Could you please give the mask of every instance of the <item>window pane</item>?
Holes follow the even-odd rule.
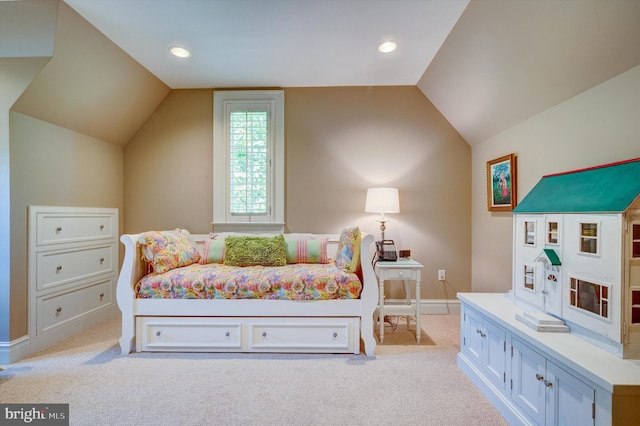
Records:
[[[597,236],[597,224],[595,223],[582,223],[581,226],[582,235],[585,236],[589,236],[593,237]]]
[[[266,111],[235,111],[230,113],[230,125],[229,129],[230,135],[229,145],[230,159],[230,210],[232,215],[266,215],[268,210],[268,202],[267,198],[268,188],[268,162],[267,123],[268,115]]]

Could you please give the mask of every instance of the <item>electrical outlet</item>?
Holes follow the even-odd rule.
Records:
[[[441,281],[445,281],[445,271],[443,268],[442,270],[438,270],[438,280]]]

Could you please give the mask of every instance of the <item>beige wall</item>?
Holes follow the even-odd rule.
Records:
[[[123,210],[123,147],[95,139],[15,112],[10,112],[10,120],[11,240],[11,340],[28,334],[27,319],[28,294],[27,267],[27,205],[114,207]]]
[[[518,199],[521,200],[543,175],[627,159],[640,157],[640,65],[515,126],[473,147],[472,175],[473,275],[472,287],[474,292],[502,292],[511,289],[512,241],[512,213],[489,213],[486,206],[486,162],[509,153],[517,153],[518,181]]]
[[[124,153],[125,208],[124,217],[125,233],[136,233],[154,229],[173,229],[177,227],[185,228],[194,233],[210,233],[213,214],[212,180],[213,146],[213,89],[197,90],[173,90],[162,102],[125,148]]]
[[[346,226],[358,225],[365,231],[380,236],[375,216],[363,213],[366,188],[373,186],[397,186],[400,191],[401,213],[391,217],[386,237],[395,239],[399,248],[411,248],[414,258],[425,264],[422,298],[455,298],[455,291],[469,291],[471,282],[470,271],[470,148],[416,87],[306,88],[285,88],[286,188],[286,218],[288,232],[339,232]],[[210,232],[212,216],[212,90],[176,90],[169,95],[125,149],[125,232],[185,227],[193,232]],[[447,282],[443,285],[436,280],[436,269],[447,269]]]

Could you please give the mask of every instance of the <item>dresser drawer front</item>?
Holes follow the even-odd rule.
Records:
[[[196,352],[201,351],[240,350],[242,345],[242,326],[239,321],[231,319],[203,318],[191,317],[164,318],[151,317],[138,317],[136,321],[137,351],[185,351]]]
[[[42,290],[80,280],[115,272],[114,260],[115,254],[115,245],[110,245],[56,252],[40,252],[37,256],[37,289]]]
[[[308,321],[301,321],[304,319],[297,318],[288,322],[284,319],[267,319],[249,324],[249,334],[250,340],[249,345],[252,351],[256,351],[321,352],[353,352],[356,339],[355,335],[360,335],[354,320],[350,318],[315,318]]]
[[[38,298],[37,303],[38,310],[37,323],[37,330],[38,334],[42,333],[88,314],[96,310],[112,304],[112,297],[113,279],[109,280],[76,290],[60,294],[60,293],[50,297],[46,296]]]
[[[37,234],[36,243],[38,246],[54,244],[80,242],[101,239],[117,238],[116,234],[117,226],[116,222],[117,218],[117,214],[93,214],[89,213],[85,214],[79,213],[68,214],[58,213],[40,213],[36,215],[37,225]]]

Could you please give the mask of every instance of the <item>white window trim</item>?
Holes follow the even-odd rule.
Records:
[[[602,222],[598,220],[592,221],[578,221],[578,255],[584,256],[595,257],[601,257],[601,240],[602,226]],[[586,252],[582,251],[582,246],[583,238],[590,239],[594,239],[596,242],[596,253]],[[597,226],[596,231],[597,233],[595,237],[583,236],[582,233],[582,224],[594,224]]]
[[[240,91],[214,91],[213,162],[213,232],[241,231],[252,232],[284,232],[284,160],[285,156],[284,145],[284,90],[242,90]],[[274,148],[272,159],[272,198],[270,219],[259,222],[235,222],[227,218],[228,195],[227,150],[225,120],[225,104],[231,101],[244,101],[248,103],[269,101],[276,103],[272,112],[275,125],[273,138]]]

